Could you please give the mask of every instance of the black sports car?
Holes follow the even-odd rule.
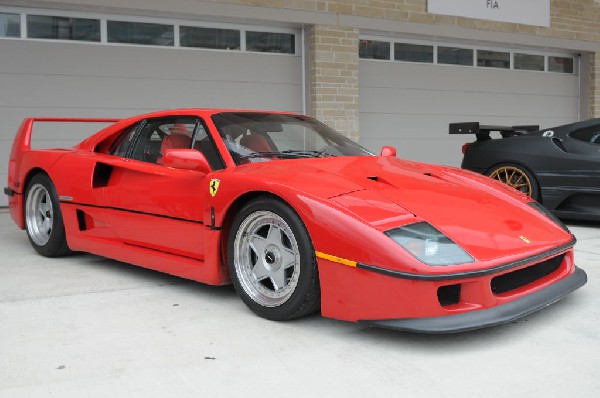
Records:
[[[600,220],[600,117],[566,125],[540,130],[538,126],[485,126],[478,123],[454,123],[449,125],[450,134],[476,134],[477,141],[463,145],[464,157],[462,163],[462,168],[484,174],[507,184],[536,199],[561,218],[595,220]],[[495,131],[501,138],[495,139],[490,135]]]

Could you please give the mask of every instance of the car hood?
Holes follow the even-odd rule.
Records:
[[[513,189],[482,176],[454,168],[407,161],[392,157],[338,157],[334,158],[275,161],[249,165],[255,173],[269,172],[265,178],[331,201],[346,208],[376,228],[383,231],[413,222],[424,220],[431,224],[470,253],[475,259],[483,261],[545,251],[571,240],[571,235],[527,204],[531,199]]]

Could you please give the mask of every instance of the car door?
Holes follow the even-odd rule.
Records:
[[[562,141],[566,153],[558,163],[560,168],[564,174],[569,180],[568,184],[577,187],[586,187],[600,189],[600,125],[591,125],[573,131],[567,134]]]
[[[119,146],[113,153],[120,157],[112,163],[110,181],[104,188],[104,204],[109,214],[110,221],[118,237],[127,244],[198,259],[204,259],[203,244],[205,227],[203,223],[203,209],[208,191],[205,173],[192,170],[183,170],[166,167],[162,164],[162,158],[166,149],[177,148],[192,148],[194,140],[200,140],[206,131],[203,121],[196,117],[182,116],[147,120],[142,122],[134,136],[123,137]],[[216,151],[213,143],[212,150]]]

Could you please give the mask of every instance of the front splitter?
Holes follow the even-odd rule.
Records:
[[[570,293],[587,283],[587,274],[581,269],[575,266],[575,272],[569,276],[543,289],[521,298],[499,306],[483,310],[479,310],[453,315],[434,317],[373,320],[360,320],[359,323],[370,326],[402,331],[432,334],[455,333],[478,329],[507,323],[542,309],[560,300]]]

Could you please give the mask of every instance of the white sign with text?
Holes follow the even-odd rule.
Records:
[[[550,24],[550,0],[428,0],[428,12],[430,13],[465,17],[515,23],[548,27]]]

